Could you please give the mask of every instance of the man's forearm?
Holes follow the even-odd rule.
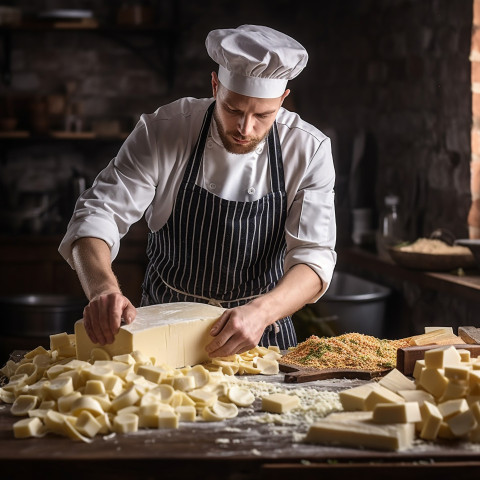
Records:
[[[298,264],[289,270],[282,278],[274,289],[252,301],[251,304],[263,312],[268,325],[279,319],[283,318],[296,312],[318,295],[322,288],[322,282],[318,275],[309,267],[303,264]]]
[[[99,295],[107,293],[120,292],[118,282],[111,268],[111,259],[109,246],[101,239],[88,237],[79,239],[73,244],[72,251],[73,260],[77,274],[87,298],[91,300]]]

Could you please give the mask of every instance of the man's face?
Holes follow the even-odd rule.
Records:
[[[228,152],[236,154],[243,154],[253,151],[257,146],[269,133],[284,98],[289,94],[288,89],[282,97],[269,99],[249,97],[235,93],[219,84],[215,72],[212,76],[213,93],[216,100],[214,114],[219,134],[224,146]]]

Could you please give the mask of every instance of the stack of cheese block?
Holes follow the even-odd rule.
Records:
[[[339,393],[344,412],[334,413],[310,427],[305,439],[308,442],[393,450],[410,449],[416,437],[428,441],[433,441],[437,439],[459,439],[480,443],[480,359],[471,359],[469,351],[456,348],[452,346],[440,346],[426,351],[424,359],[417,360],[412,381],[395,368],[378,382],[367,383],[360,386],[345,390]]]
[[[425,333],[423,334],[417,335],[410,338],[410,345],[414,346],[433,345],[454,345],[463,344],[466,342],[459,336],[454,334],[452,327],[425,327]]]
[[[179,422],[208,421],[220,421],[237,416],[239,407],[248,407],[256,400],[251,390],[243,386],[231,375],[232,371],[247,373],[264,373],[272,371],[272,364],[276,364],[278,373],[278,360],[281,356],[277,347],[257,347],[243,354],[216,360],[209,364],[174,368],[147,357],[138,351],[99,359],[105,352],[92,350],[94,358],[87,361],[75,358],[75,335],[61,334],[50,336],[50,350],[40,347],[26,354],[20,362],[16,363],[10,360],[2,370],[10,380],[0,391],[0,400],[12,404],[10,414],[27,417],[14,423],[14,434],[16,438],[39,437],[49,432],[66,436],[74,440],[89,442],[98,434],[121,433],[133,432],[140,428],[178,428]]]

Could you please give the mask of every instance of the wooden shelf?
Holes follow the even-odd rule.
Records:
[[[457,275],[447,272],[432,272],[409,269],[399,266],[390,260],[381,258],[374,252],[357,247],[340,247],[338,250],[338,259],[337,268],[341,270],[344,267],[351,265],[379,275],[413,283],[418,285],[423,288],[429,289],[457,296],[473,302],[480,303],[480,270],[475,268],[470,270],[466,270],[464,275]]]

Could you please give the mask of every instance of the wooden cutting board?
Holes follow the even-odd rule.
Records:
[[[480,344],[480,328],[475,327],[471,326],[464,326],[458,328],[458,336],[463,339],[462,340],[468,344]]]
[[[374,378],[382,376],[388,373],[391,369],[375,371],[344,369],[335,369],[331,368],[319,369],[299,367],[279,362],[279,370],[286,373],[284,379],[285,383],[303,383],[318,380],[323,380],[337,378],[357,379],[370,380]]]
[[[401,348],[397,349],[397,361],[396,368],[405,375],[411,376],[413,373],[416,361],[424,358],[425,352],[431,349],[447,346],[445,345],[428,345],[426,346],[416,346]],[[455,348],[460,349],[469,350],[472,358],[480,356],[480,345],[476,344],[460,344],[458,345],[453,345]]]

